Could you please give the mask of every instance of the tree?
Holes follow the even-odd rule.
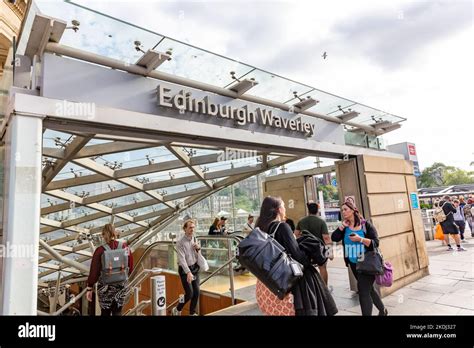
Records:
[[[470,171],[466,171],[452,166],[448,166],[444,164],[439,162],[435,162],[431,166],[424,169],[421,174],[418,178],[418,186],[426,188],[427,187],[431,187],[446,186],[460,184],[469,184],[474,183],[474,172]]]
[[[337,188],[331,185],[318,185],[318,189],[323,192],[323,198],[326,202],[329,201],[338,200],[338,192]]]
[[[472,171],[466,171],[458,168],[454,168],[456,169],[448,171],[447,172],[444,177],[445,185],[451,185],[470,184],[474,184],[474,172]]]

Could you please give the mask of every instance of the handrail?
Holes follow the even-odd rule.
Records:
[[[200,286],[216,275],[222,272],[222,270],[229,266],[229,274],[230,288],[233,305],[235,301],[234,276],[232,266],[232,262],[236,261],[236,256],[231,257],[231,246],[229,242],[227,249],[229,252],[229,259],[222,265],[201,281],[200,282]],[[209,236],[196,236],[196,240],[215,240],[230,241],[235,240],[238,244],[241,240],[243,238],[235,235],[213,235]],[[148,246],[140,257],[136,265],[141,264],[143,261],[154,248],[159,245],[173,245],[174,248],[175,243],[168,241],[157,241]],[[133,308],[127,311],[124,315],[129,315],[142,310],[152,303],[151,301],[147,300],[139,303]],[[130,278],[133,278],[132,282],[139,278],[139,276],[135,276],[135,272],[139,269],[137,265]],[[166,309],[168,310],[178,302],[179,298],[168,305]],[[146,277],[138,282],[140,283],[147,278]],[[143,271],[139,274],[142,275]]]
[[[52,313],[48,313],[38,310],[37,311],[37,315],[46,316],[56,316],[60,314],[77,302],[77,300],[81,299],[86,292],[87,292],[87,288],[84,288],[78,295],[73,297],[62,307],[58,310]]]
[[[200,285],[204,284],[205,282],[214,276],[218,273],[219,273],[227,266],[236,259],[235,255],[233,258],[227,261],[220,267],[212,273],[202,281],[201,280]],[[167,306],[167,310],[169,309],[179,301],[179,297],[178,299],[174,300],[171,304]]]

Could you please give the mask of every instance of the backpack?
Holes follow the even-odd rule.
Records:
[[[241,265],[247,269],[253,274],[271,291],[281,300],[284,299],[287,294],[295,284],[303,275],[303,266],[288,255],[282,245],[274,239],[272,235],[277,231],[280,224],[278,224],[271,235],[262,231],[257,227],[245,238],[238,244],[238,259]]]
[[[468,218],[473,216],[472,214],[473,208],[474,210],[474,205],[470,204],[466,204],[463,209],[465,218]]]
[[[434,214],[433,216],[436,221],[436,222],[440,223],[445,221],[447,218],[447,217],[443,209],[443,208],[446,203],[445,201],[440,208],[439,206],[435,208]]]
[[[128,280],[129,267],[128,269],[128,250],[123,248],[123,242],[118,239],[118,245],[116,249],[111,249],[109,245],[107,244],[102,245],[104,249],[102,256],[102,268],[100,277],[103,284],[114,284],[123,283]]]

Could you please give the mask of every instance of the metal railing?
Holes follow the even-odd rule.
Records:
[[[200,280],[200,285],[204,284],[210,279],[220,273],[228,267],[229,275],[229,281],[232,304],[235,305],[235,295],[234,276],[233,263],[236,259],[236,255],[233,255],[232,246],[232,242],[234,241],[238,243],[242,240],[242,237],[231,235],[225,236],[195,236],[198,241],[208,240],[225,242],[227,253],[227,259],[224,263],[201,281]],[[137,275],[135,275],[141,265],[155,248],[159,245],[173,245],[174,252],[175,250],[176,252],[175,243],[166,241],[160,241],[150,244],[141,256],[136,264],[137,265],[131,275],[132,281],[133,283],[138,277],[140,285],[149,275],[143,275],[143,271]],[[130,288],[135,288],[135,307],[127,311],[124,315],[129,315],[136,314],[140,315],[143,310],[151,304],[151,300],[145,300],[138,302],[138,296],[136,285],[135,287],[131,286]],[[179,297],[166,307],[167,311],[179,301]],[[203,247],[204,250],[211,250],[216,248]],[[164,270],[160,270],[161,273]]]

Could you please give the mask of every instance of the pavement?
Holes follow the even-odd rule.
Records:
[[[461,244],[468,251],[447,251],[447,247],[443,245],[440,240],[426,241],[429,258],[429,275],[418,280],[398,290],[382,299],[388,310],[390,315],[474,315],[474,239],[470,235],[468,229],[465,234],[467,242]],[[358,295],[354,292],[350,291],[347,273],[347,269],[338,267],[329,267],[329,284],[333,286],[333,294],[340,310],[338,315],[361,315],[358,299]],[[378,313],[374,306],[374,314]]]
[[[455,251],[447,251],[447,247],[442,245],[439,240],[426,241],[429,258],[429,275],[418,280],[398,290],[382,299],[387,308],[390,315],[474,315],[474,239],[467,228],[465,235],[468,242],[461,245],[468,251],[459,252]],[[338,315],[361,315],[358,297],[357,293],[350,290],[349,280],[347,270],[342,259],[336,259],[331,261],[328,268],[329,276],[329,284],[333,289],[333,295],[339,310]],[[235,297],[246,299],[245,303],[221,311],[216,315],[261,315],[255,300],[255,286],[249,286],[238,290]],[[373,315],[377,315],[378,311],[374,306]]]

